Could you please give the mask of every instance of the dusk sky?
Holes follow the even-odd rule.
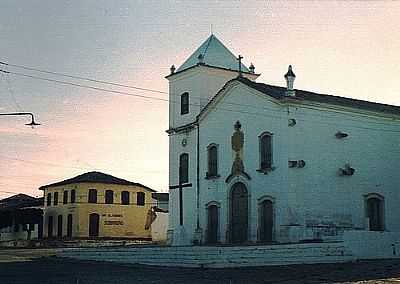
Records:
[[[140,1],[78,0],[74,1],[34,0],[0,0],[0,61],[45,70],[163,91],[168,91],[167,75],[172,64],[178,67],[210,34],[212,25],[214,34],[236,55],[241,54],[247,67],[252,61],[261,77],[256,81],[276,85],[286,85],[283,76],[291,63],[296,75],[295,88],[400,106],[400,1]],[[30,119],[22,117],[0,117],[0,197],[10,196],[12,192],[41,196],[38,186],[58,181],[92,170],[97,170],[149,186],[158,191],[168,191],[168,137],[165,131],[168,126],[168,102],[115,94],[33,79],[11,74],[0,73],[0,112],[30,111],[34,113],[41,126],[34,129],[24,126]],[[67,78],[1,65],[0,69],[15,72],[147,96],[168,99],[166,94],[148,92]]]

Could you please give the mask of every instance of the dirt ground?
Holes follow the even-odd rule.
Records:
[[[177,268],[166,268],[132,265],[126,265],[102,262],[85,262],[54,257],[55,249],[34,250],[0,250],[0,284],[38,283],[43,284],[51,283],[70,284],[115,283],[119,284],[132,283],[224,283],[228,284],[251,283],[382,283],[400,283],[400,260],[386,260],[339,264],[295,265],[290,266],[223,269],[199,269]]]

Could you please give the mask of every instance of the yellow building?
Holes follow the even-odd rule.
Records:
[[[152,195],[155,191],[139,183],[132,182],[99,172],[89,172],[73,178],[40,187],[39,189],[44,191],[45,204],[44,209],[44,238],[85,239],[89,238],[118,239],[136,239],[151,240],[151,229],[145,229],[147,214],[152,205]]]

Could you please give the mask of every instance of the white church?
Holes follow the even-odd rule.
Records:
[[[215,35],[211,35],[179,68],[171,67],[171,73],[166,77],[169,81],[169,172],[170,194],[168,240],[173,245],[214,244],[234,244],[320,242],[341,240],[346,234],[353,233],[358,237],[383,236],[400,231],[400,107],[294,89],[295,71],[290,65],[286,74],[282,74],[283,87],[256,82],[258,76],[253,65],[247,67],[220,42]]]

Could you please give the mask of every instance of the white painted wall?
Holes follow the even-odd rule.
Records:
[[[20,224],[17,232],[14,232],[14,226],[4,228],[0,229],[0,243],[3,242],[21,240],[27,240],[28,238],[28,232],[23,230],[23,226]],[[38,238],[38,224],[34,224],[34,230],[31,231],[31,240],[39,239]]]
[[[157,216],[157,217],[151,225],[152,239],[152,241],[159,242],[165,242],[167,239],[168,219],[168,213],[156,212]]]
[[[234,182],[226,185],[225,180],[230,173],[233,160],[233,152],[231,148],[231,136],[234,131],[233,126],[238,119],[241,123],[245,137],[244,152],[244,161],[245,171],[251,176],[251,180],[238,179],[245,183],[250,194],[249,203],[249,240],[256,241],[258,225],[258,200],[264,196],[273,197],[275,208],[275,240],[281,242],[293,242],[304,239],[312,239],[319,235],[325,239],[342,239],[343,231],[352,229],[367,230],[364,194],[376,193],[385,197],[385,231],[400,232],[400,223],[398,217],[400,213],[400,195],[398,187],[400,176],[396,173],[400,167],[400,126],[399,117],[334,106],[303,102],[283,104],[240,83],[235,82],[226,90],[226,94],[200,122],[200,208],[199,212],[200,226],[204,233],[207,225],[206,204],[214,200],[220,207],[220,240],[225,243],[228,220],[229,191]],[[170,222],[169,229],[173,231],[174,244],[192,244],[197,217],[196,198],[196,128],[187,133],[170,135],[170,184],[177,184],[179,155],[184,152],[190,153],[190,166],[189,181],[193,183],[193,187],[184,190],[185,225],[179,227],[178,195],[176,190],[170,191]],[[259,167],[259,144],[258,136],[265,131],[273,132],[273,141],[274,171],[264,174],[256,171]],[[219,170],[220,178],[212,180],[205,179],[207,168],[207,146],[211,143],[217,144],[219,152]],[[174,85],[174,90],[183,90],[191,85],[195,88],[207,88],[212,82],[206,84],[195,81],[202,76],[198,74],[190,80]],[[336,172],[348,162],[356,170],[354,176],[339,176]],[[304,160],[307,165],[303,168],[288,168],[288,160]],[[180,116],[180,111],[175,114],[172,107],[173,126],[179,126],[195,120],[184,121],[173,117]],[[348,138],[338,139],[334,136],[338,130],[349,134]],[[288,126],[288,118],[298,121],[292,128]],[[184,137],[188,142],[184,148],[181,144]],[[217,84],[206,91],[211,93]]]
[[[356,259],[375,259],[396,258],[400,258],[400,232],[383,232],[361,231],[346,231],[343,236],[344,242],[347,247],[351,248],[352,253]]]

